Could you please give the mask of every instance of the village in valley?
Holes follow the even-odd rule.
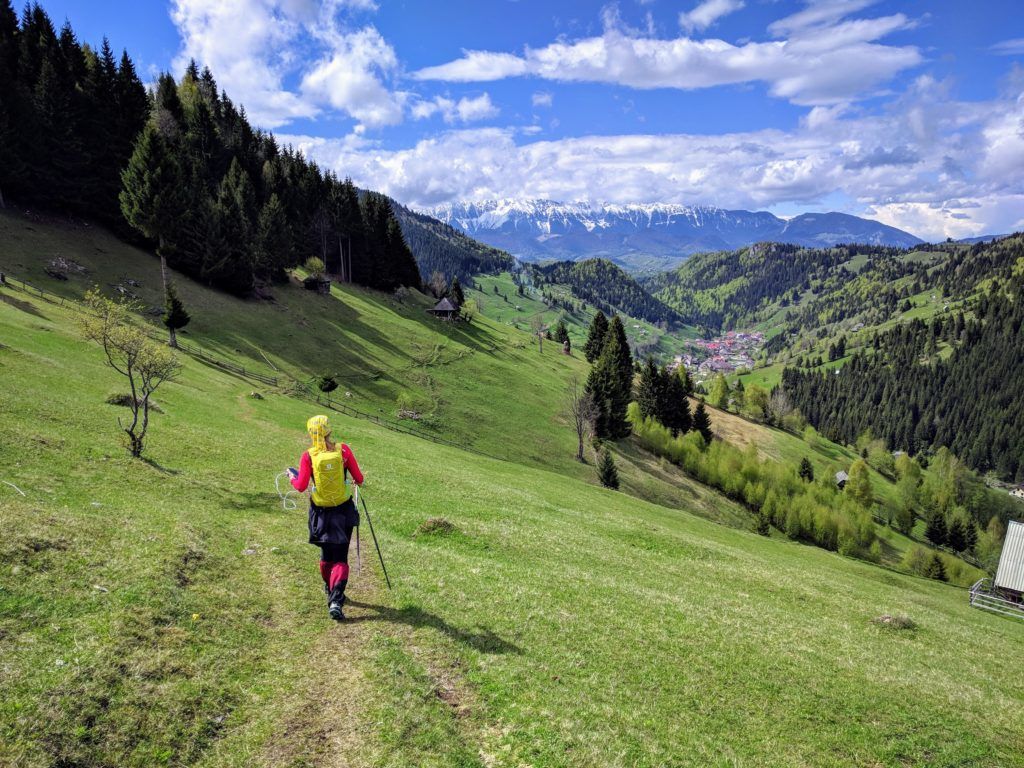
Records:
[[[730,375],[740,370],[751,370],[765,340],[762,332],[729,331],[723,335],[708,339],[698,338],[689,343],[689,351],[675,357],[672,367],[677,368],[682,364],[690,372],[695,384],[700,385],[718,374]]]

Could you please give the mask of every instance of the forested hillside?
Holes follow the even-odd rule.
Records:
[[[508,253],[484,244],[445,223],[424,214],[418,213],[392,200],[392,208],[400,224],[407,243],[415,255],[423,281],[428,281],[435,272],[441,272],[448,280],[456,276],[465,283],[470,283],[473,275],[482,273],[495,274],[514,269],[514,259]]]
[[[569,285],[575,295],[607,313],[621,312],[654,323],[680,321],[678,313],[650,294],[618,266],[605,259],[590,259],[578,262],[564,261],[535,268],[535,278],[540,285],[546,282]]]
[[[120,172],[132,154],[135,139],[147,120],[150,107],[146,91],[126,51],[118,59],[106,39],[99,51],[79,43],[68,23],[57,34],[47,14],[37,5],[26,6],[20,23],[9,1],[0,3],[0,139],[0,205],[13,201],[91,217],[118,228],[123,235],[127,230],[117,199],[121,187]]]
[[[211,71],[190,64],[180,81],[161,73],[152,92],[147,93],[126,51],[118,61],[106,39],[98,51],[78,41],[69,23],[58,32],[39,5],[26,6],[20,22],[8,0],[0,4],[0,157],[0,206],[11,202],[108,224],[124,238],[154,246],[171,266],[214,287],[247,296],[258,283],[283,279],[284,270],[317,256],[341,280],[384,290],[417,284],[435,270],[466,278],[476,272],[509,267],[511,258],[429,218],[403,209],[397,219],[391,199],[372,192],[360,193],[351,182],[319,167],[288,146],[280,147],[272,134],[252,127],[244,111],[219,89]],[[422,260],[418,268],[411,246]]]
[[[829,438],[850,443],[866,429],[884,438],[890,447],[915,453],[945,445],[978,472],[994,471],[1006,480],[1024,481],[1024,304],[1021,300],[1024,278],[1019,270],[1007,281],[995,281],[991,289],[972,303],[974,318],[934,319],[929,325],[919,320],[899,325],[879,335],[837,371],[785,370],[782,385],[806,418]],[[941,342],[952,346],[952,354],[944,360],[937,353]],[[951,280],[958,270],[950,268],[947,275]]]
[[[860,245],[852,245],[826,249],[809,249],[787,244],[763,243],[736,251],[697,255],[673,272],[661,274],[643,282],[653,295],[679,312],[685,320],[715,329],[749,327],[771,319],[785,337],[854,319],[869,326],[884,323],[908,308],[906,303],[912,296],[928,291],[950,299],[967,298],[981,280],[1007,276],[1020,252],[1020,238],[1008,238],[994,243],[970,245],[949,243],[914,250]]]

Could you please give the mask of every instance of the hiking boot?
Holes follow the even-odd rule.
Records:
[[[336,621],[340,621],[344,619],[344,616],[341,603],[333,602],[329,606],[329,614],[332,619]]]

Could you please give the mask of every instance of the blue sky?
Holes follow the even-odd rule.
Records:
[[[1024,229],[1024,15],[1017,0],[898,2],[862,0],[727,0],[583,2],[579,0],[498,0],[433,3],[355,0],[179,0],[168,2],[51,0],[42,3],[57,23],[69,19],[82,41],[96,43],[106,34],[116,49],[126,47],[145,76],[180,70],[191,56],[211,67],[218,81],[255,121],[362,186],[380,189],[417,208],[462,199],[525,197],[618,202],[675,202],[770,210],[782,215],[826,208],[867,215],[932,239]]]

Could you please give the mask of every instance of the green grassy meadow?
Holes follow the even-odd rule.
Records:
[[[385,430],[371,422],[332,417],[366,472],[365,493],[395,588],[386,591],[365,525],[361,573],[353,574],[347,623],[329,622],[303,510],[283,511],[273,484],[275,474],[298,459],[311,406],[251,383],[186,357],[182,379],[161,389],[145,462],[126,457],[107,396],[123,390],[117,376],[75,332],[73,311],[0,288],[0,481],[0,501],[0,766],[265,766],[1001,766],[1024,765],[1024,681],[1011,667],[1024,651],[1024,623],[971,609],[961,589],[712,521],[742,518],[743,511],[626,442],[617,451],[628,493],[595,487],[591,469],[571,462],[571,440],[547,397],[581,364],[514,344],[523,335],[495,324],[435,331],[413,308],[348,288],[322,300],[289,288],[276,291],[277,306],[250,308],[181,280],[178,284],[198,323],[188,340],[254,362],[247,337],[277,365],[307,376],[297,341],[277,338],[306,322],[338,320],[338,333],[353,346],[369,326],[361,357],[375,356],[392,381],[365,385],[356,396],[386,411],[397,387],[413,387],[387,367],[408,358],[412,334],[475,350],[429,372],[446,398],[443,427],[448,435],[473,434],[477,445],[510,447],[517,460],[500,461]],[[901,630],[873,621],[884,614],[909,616],[915,627]],[[431,517],[445,517],[455,528],[447,534],[420,530]],[[237,335],[235,345],[217,335],[219,311]],[[22,240],[22,266],[40,263]],[[66,248],[72,239],[49,228],[47,235]],[[491,435],[521,417],[523,430]]]

